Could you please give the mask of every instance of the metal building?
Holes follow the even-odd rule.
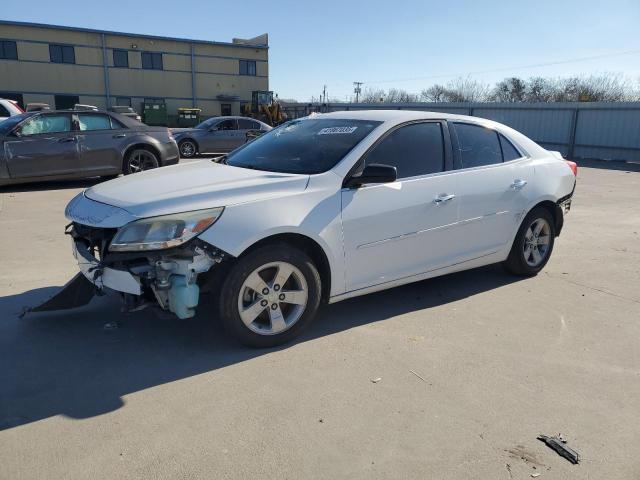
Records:
[[[144,100],[164,100],[170,116],[175,115],[180,107],[201,107],[203,116],[239,114],[242,102],[250,102],[252,90],[268,90],[268,34],[247,40],[234,38],[232,42],[203,41],[20,22],[0,21],[0,97],[16,99],[23,105],[34,102],[48,103],[53,108],[68,108],[77,103],[94,105],[103,108],[116,105],[129,105],[139,111]]]

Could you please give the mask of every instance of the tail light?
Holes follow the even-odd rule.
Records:
[[[576,175],[577,177],[577,163],[573,162],[574,161],[565,160],[568,165],[571,169],[575,177]]]

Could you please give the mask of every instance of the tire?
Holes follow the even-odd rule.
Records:
[[[179,152],[181,158],[191,158],[195,157],[198,152],[197,146],[194,141],[190,140],[184,140],[179,143]]]
[[[141,148],[136,148],[127,153],[124,164],[123,173],[126,175],[159,167],[159,161],[157,155],[149,149]]]
[[[255,250],[238,259],[226,274],[219,292],[219,312],[225,329],[241,343],[251,347],[263,348],[276,346],[287,342],[299,335],[313,320],[319,307],[321,296],[321,281],[317,268],[305,253],[287,244],[272,244]],[[278,275],[284,273],[286,280],[281,286],[278,282]],[[292,302],[283,301],[287,294]]]
[[[506,270],[516,275],[529,277],[537,275],[544,268],[552,253],[556,233],[554,220],[551,214],[547,209],[540,207],[535,207],[524,219],[517,233],[508,258],[503,264]]]

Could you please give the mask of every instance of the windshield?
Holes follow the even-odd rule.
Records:
[[[33,115],[33,113],[25,113],[10,117],[0,122],[0,135],[6,135],[18,124],[22,121],[29,117]]]
[[[382,122],[344,119],[301,119],[286,123],[229,154],[225,162],[232,166],[284,173],[315,174],[324,172],[332,168],[376,127]]]

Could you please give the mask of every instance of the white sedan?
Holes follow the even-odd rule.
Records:
[[[425,112],[399,111],[349,111],[318,115],[289,122],[234,151],[219,163],[207,160],[143,172],[98,184],[75,197],[67,207],[74,252],[82,271],[66,290],[91,287],[86,295],[66,295],[66,307],[89,301],[94,289],[121,292],[127,306],[134,310],[154,303],[184,319],[194,315],[202,291],[214,296],[217,310],[199,313],[219,318],[238,340],[252,346],[272,346],[292,339],[311,323],[321,302],[330,303],[453,272],[500,262],[515,275],[533,276],[548,262],[575,189],[576,166],[509,127],[480,118]],[[48,306],[62,307],[66,291]]]

